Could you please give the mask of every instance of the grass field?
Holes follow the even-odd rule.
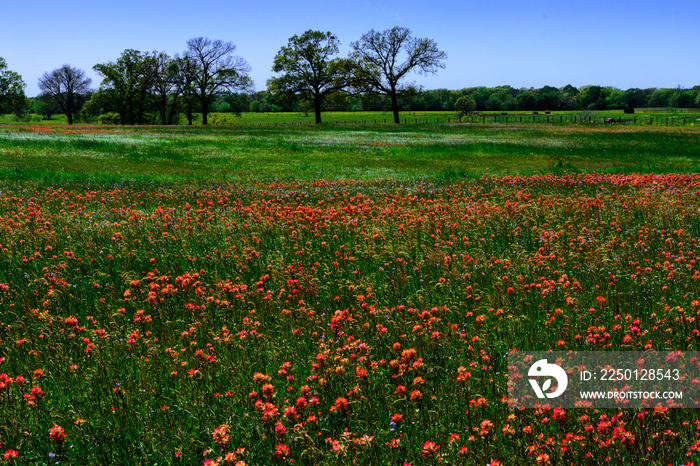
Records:
[[[700,212],[700,128],[485,124],[331,125],[320,127],[78,127],[13,125],[0,127],[0,464],[266,465],[271,464],[532,464],[699,464],[700,416],[695,409],[510,409],[507,402],[508,350],[698,351]]]
[[[480,122],[556,124],[580,123],[584,121],[598,123],[610,118],[625,120],[623,124],[646,124],[680,126],[699,126],[700,109],[639,109],[635,114],[625,114],[622,110],[594,111],[581,110],[573,111],[556,111],[549,114],[520,111],[498,112],[489,111],[464,117],[461,122]],[[260,125],[264,126],[285,125],[305,126],[316,124],[312,113],[306,114],[299,112],[256,113],[246,112],[239,115],[228,113],[210,113],[208,122],[214,126],[241,126]],[[393,125],[393,112],[367,111],[365,112],[322,112],[323,123],[357,125]],[[404,111],[400,113],[401,124],[453,123],[458,120],[452,111],[422,111],[412,112]],[[0,115],[0,124],[67,125],[67,118],[63,115],[55,115],[49,120],[44,120],[40,115],[28,115],[22,122],[13,115]],[[201,115],[196,113],[193,122],[196,126],[201,124]],[[181,115],[180,124],[187,124],[186,119]],[[504,113],[510,115],[507,119]]]
[[[124,179],[210,181],[304,179],[442,178],[449,179],[487,175],[580,172],[645,173],[688,172],[696,170],[700,155],[698,148],[698,127],[583,125],[489,125],[475,124],[369,125],[292,126],[191,127],[7,126],[0,130],[0,175],[18,179],[89,179],[115,180]]]

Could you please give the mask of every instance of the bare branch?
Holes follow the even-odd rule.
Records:
[[[249,76],[250,66],[243,58],[232,55],[236,48],[231,42],[224,42],[220,40],[213,41],[207,38],[199,37],[187,41],[188,50],[184,54],[191,61],[193,65],[189,72],[194,93],[200,99],[202,110],[203,122],[206,126],[209,105],[213,97],[222,92],[233,92],[241,90],[251,90],[253,83]]]
[[[413,38],[409,29],[398,27],[380,32],[371,31],[363,35],[359,41],[351,43],[352,52],[350,57],[356,64],[354,71],[354,86],[365,92],[386,95],[391,98],[395,122],[399,123],[398,108],[398,96],[409,87],[399,84],[409,72],[415,72],[421,74],[435,74],[437,70],[445,67],[443,62],[447,57],[445,52],[439,50],[432,39],[423,39]]]
[[[91,79],[86,77],[84,71],[67,64],[49,73],[44,73],[38,83],[39,89],[52,97],[58,105],[62,112],[67,116],[68,124],[73,124],[73,119],[74,115],[79,109],[81,104],[80,99],[90,92]]]

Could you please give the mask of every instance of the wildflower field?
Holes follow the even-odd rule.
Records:
[[[673,464],[700,464],[700,415],[693,409],[510,409],[507,402],[508,350],[607,351],[700,350],[700,174],[693,173],[700,157],[697,128],[444,126],[438,127],[293,129],[0,127],[0,464],[180,464],[184,465],[351,464]]]

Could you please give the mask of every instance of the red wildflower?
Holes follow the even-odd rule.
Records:
[[[60,426],[56,425],[49,430],[49,436],[51,440],[52,444],[59,446],[63,445],[64,441],[67,436],[64,429]]]
[[[289,447],[283,444],[278,444],[276,447],[275,453],[277,457],[283,458],[287,457],[290,453],[290,451]]]

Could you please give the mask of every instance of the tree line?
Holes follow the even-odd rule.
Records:
[[[55,114],[65,114],[69,124],[80,121],[128,125],[153,124],[177,124],[183,120],[192,125],[197,114],[206,126],[210,112],[260,112],[295,111],[314,115],[316,123],[322,123],[322,111],[392,111],[395,123],[399,123],[399,111],[457,111],[460,115],[476,111],[591,110],[630,109],[649,107],[700,108],[700,85],[689,89],[620,89],[602,86],[522,88],[518,89],[508,86],[466,88],[459,90],[424,90],[407,81],[409,74],[434,74],[445,67],[446,55],[431,38],[414,38],[409,28],[395,27],[384,31],[370,31],[351,43],[349,56],[339,57],[339,38],[332,33],[310,30],[290,38],[274,58],[272,71],[276,74],[266,82],[266,90],[254,92],[248,62],[234,54],[236,47],[232,43],[201,37],[187,40],[185,52],[171,56],[164,52],[143,52],[127,48],[116,60],[94,65],[93,70],[103,78],[97,90],[93,89],[84,71],[67,65],[46,73],[38,80],[41,95],[29,100],[24,94],[25,84],[20,75],[10,70],[5,60],[0,57],[0,113],[25,114],[31,111],[49,118]]]
[[[545,86],[538,89],[528,88],[516,89],[510,86],[486,87],[476,87],[458,91],[462,95],[469,96],[474,102],[475,111],[534,111],[581,110],[632,110],[636,108],[700,108],[700,85],[690,89],[672,88],[649,88],[645,89],[633,88],[622,90],[617,88],[592,85],[577,88],[571,85],[560,88]],[[431,100],[429,91],[423,103],[426,110],[436,106],[436,102]]]

